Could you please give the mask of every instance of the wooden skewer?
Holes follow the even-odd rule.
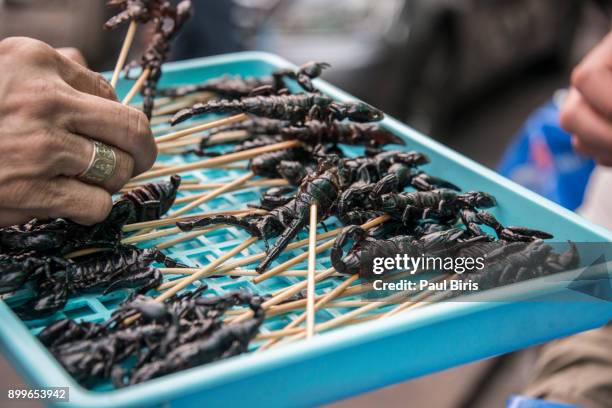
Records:
[[[313,337],[315,332],[315,310],[314,306],[315,290],[316,249],[317,215],[317,203],[312,203],[310,207],[309,241],[308,260],[307,292],[307,306],[306,311],[307,319],[306,329],[308,338]]]
[[[296,147],[301,143],[296,140],[292,140],[242,151],[191,163],[175,166],[164,169],[149,171],[132,178],[132,181],[136,181],[143,180],[180,173],[199,169],[216,167],[238,161],[249,159],[264,153]]]
[[[115,88],[119,78],[120,73],[124,66],[136,32],[137,26],[136,21],[131,21],[130,23],[119,54],[114,71],[113,72],[110,83],[113,88]]]
[[[253,279],[253,283],[257,284],[272,277],[294,265],[299,263],[308,257],[308,253],[305,252],[282,264],[265,272],[259,276]],[[390,218],[387,214],[376,218],[360,226],[365,230],[370,229],[386,221]],[[332,247],[335,241],[335,238],[327,242],[316,247],[314,252],[318,253],[322,252]]]
[[[144,82],[148,77],[150,73],[150,68],[146,68],[141,74],[132,87],[126,95],[122,102],[123,105],[127,105],[140,90],[143,86]]]
[[[223,276],[230,276],[245,277],[256,276],[259,274],[253,269],[233,269],[233,270],[221,272],[215,272],[216,275]],[[190,275],[200,270],[200,268],[156,268],[163,274]],[[308,272],[307,270],[290,270],[282,273],[278,276],[293,277],[306,277]],[[325,271],[319,270],[314,272],[317,274],[323,273]],[[339,272],[331,276],[342,276]]]
[[[260,209],[254,209],[246,208],[246,209],[206,212],[185,216],[164,218],[158,220],[148,221],[130,224],[125,225],[122,229],[123,232],[129,232],[144,229],[160,227],[169,225],[173,225],[180,221],[187,221],[203,217],[222,215],[265,215],[268,211]]]
[[[207,138],[207,145],[210,146],[232,142],[242,141],[249,137],[249,133],[242,130],[237,130],[235,131],[228,131],[215,134]],[[197,144],[202,140],[203,136],[199,136],[195,136],[187,137],[180,140],[158,144],[158,151],[164,151]]]
[[[169,248],[178,244],[182,242],[188,241],[197,237],[205,234],[212,231],[224,228],[224,226],[216,226],[210,228],[189,232],[170,240],[163,242],[156,246],[158,250]]]
[[[191,128],[197,125],[210,122],[210,118],[200,119],[186,122],[173,126],[167,122],[158,124],[153,130],[153,133],[155,137],[161,136],[170,130],[176,131]]]
[[[262,303],[261,307],[265,310],[267,310],[271,307],[289,298],[304,289],[307,285],[309,281],[305,280],[284,289],[281,293],[275,295],[269,299]],[[329,268],[323,272],[315,275],[314,281],[317,282],[326,279],[331,276],[336,272],[334,268]],[[236,317],[228,320],[228,322],[235,323],[241,322],[253,316],[253,312],[249,310]]]
[[[385,300],[372,302],[366,305],[325,322],[317,325],[316,330],[321,331],[329,330],[345,323],[353,318],[361,315],[381,307],[386,306],[395,301],[395,299],[405,296],[413,292],[411,289],[399,292],[388,297]],[[418,302],[431,295],[430,293],[424,291],[404,303],[409,305],[402,310],[413,309],[424,304]],[[291,340],[295,340],[306,337],[307,333],[304,331],[293,336]]]
[[[146,233],[141,235],[136,235],[128,237],[122,240],[122,244],[133,244],[142,242],[158,238],[176,234],[181,233],[181,230],[177,227],[173,227],[171,228],[165,229]]]
[[[247,182],[244,186],[249,188],[254,187],[266,187],[281,186],[285,186],[289,184],[287,180],[283,179],[262,179],[264,180],[259,180]],[[205,184],[200,184],[186,185],[179,187],[180,191],[207,190],[220,187],[226,184],[224,183],[207,183]]]
[[[336,287],[331,291],[318,300],[314,307],[315,311],[320,309],[326,305],[332,300],[340,295],[340,294],[360,277],[357,274],[351,276]],[[291,322],[284,328],[289,329],[299,326],[307,317],[307,313],[303,313],[298,317]],[[271,347],[281,339],[279,338],[271,340],[267,343],[259,347],[257,351],[261,351]],[[335,307],[341,307],[336,304]]]
[[[176,293],[195,281],[214,274],[215,268],[247,248],[259,239],[255,237],[251,237],[245,241],[224,254],[197,272],[184,278],[174,286],[155,298],[156,301],[164,301],[176,294]]]
[[[164,106],[174,101],[174,99],[169,97],[156,97],[158,98],[154,98],[154,105],[155,107],[159,107]],[[143,107],[143,103],[141,102],[138,102],[134,103],[130,103],[130,106],[135,108],[142,109]]]
[[[409,300],[401,303],[394,308],[387,312],[382,315],[382,317],[389,317],[404,311],[412,308],[414,305],[432,295],[430,292],[423,291],[418,295],[416,297]],[[434,282],[443,281],[449,279],[451,275],[443,275],[430,280],[430,282]]]
[[[250,117],[246,114],[242,113],[237,115],[212,121],[199,125],[172,133],[156,138],[156,142],[161,143],[170,141],[178,139],[192,134],[230,124],[247,120]]]
[[[225,189],[222,193],[233,192],[243,190],[253,187],[247,184],[247,182],[237,183],[240,178],[228,183],[216,183],[220,185],[213,190],[215,191],[208,191],[201,193],[189,195],[184,196],[176,199],[174,205],[184,204],[196,201],[202,199],[206,198],[204,202],[208,201],[213,198],[220,194],[218,194],[212,197],[207,197],[216,191],[221,189]],[[240,177],[246,177],[251,175],[253,173],[250,172]],[[236,183],[234,185],[230,186],[227,185],[232,183]],[[178,212],[174,212],[173,215],[174,215]]]
[[[173,115],[159,115],[161,116],[152,117],[150,121],[150,125],[152,126],[156,126],[164,123],[168,123],[171,120],[172,116]]]
[[[216,270],[215,273],[224,273],[253,263],[264,258],[267,255],[266,252],[261,252],[235,261],[227,264]],[[322,234],[317,235],[317,240],[323,240],[341,233],[341,229],[339,228]],[[289,244],[286,249],[291,250],[308,245],[308,239],[305,239]],[[160,290],[174,286],[178,280],[163,283],[160,287]],[[290,288],[284,288],[283,290]]]
[[[229,183],[210,192],[181,208],[173,212],[171,216],[177,216],[182,215],[210,200],[241,185],[245,183],[256,175],[252,172],[248,172],[248,173]]]
[[[224,262],[231,258],[257,241],[257,238],[253,237],[242,243],[215,260],[208,265],[192,275],[181,279],[175,286],[169,289],[155,298],[154,301],[162,302],[173,296],[179,291],[183,289],[193,282],[211,274],[217,266],[221,265]],[[127,318],[122,322],[127,325],[128,325],[134,322],[140,317],[140,313]]]
[[[209,92],[202,92],[195,94],[191,95],[178,99],[159,108],[153,111],[153,117],[161,116],[175,113],[184,108],[189,107],[196,103],[205,102],[211,99],[215,95]]]
[[[104,251],[108,251],[112,250],[110,248],[96,247],[94,248],[86,248],[74,251],[69,253],[63,256],[67,259],[75,258],[88,255],[99,252]]]

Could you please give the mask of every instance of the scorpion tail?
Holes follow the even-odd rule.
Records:
[[[266,256],[257,267],[256,270],[260,274],[264,272],[272,261],[277,258],[281,251],[283,251],[292,239],[296,236],[300,229],[304,227],[306,220],[302,218],[298,218],[292,222],[286,230],[280,235],[275,243],[271,249],[267,251],[267,255]]]
[[[161,263],[165,266],[169,268],[188,268],[188,266],[179,262],[172,258],[166,255],[158,249],[149,248],[144,251],[149,251],[153,261]]]
[[[518,241],[527,242],[536,240],[541,239],[549,239],[553,238],[553,235],[543,231],[522,227],[510,226],[502,229],[499,233],[499,238],[509,241]]]
[[[228,100],[224,99],[222,100],[213,100],[203,103],[198,103],[189,108],[183,109],[176,113],[171,120],[171,125],[175,125],[191,118],[194,116],[207,113],[233,113],[243,111],[243,103],[239,100]]]
[[[358,226],[349,226],[342,231],[335,241],[331,251],[330,257],[332,265],[338,272],[345,274],[353,274],[359,272],[348,266],[344,260],[344,247],[350,238],[357,242],[362,239],[366,234],[365,230]]]
[[[194,221],[180,222],[176,224],[182,231],[190,231],[204,228],[212,225],[223,224],[239,227],[245,230],[253,236],[263,240],[267,252],[269,249],[269,245],[265,235],[256,225],[244,219],[229,215],[220,215],[218,216],[206,217],[198,219]]]

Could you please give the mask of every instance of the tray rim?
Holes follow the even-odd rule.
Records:
[[[398,315],[388,319],[371,321],[321,334],[307,342],[298,342],[275,350],[262,353],[251,353],[186,370],[123,389],[99,392],[87,390],[74,381],[47,350],[30,333],[26,326],[8,307],[4,302],[0,302],[0,314],[3,318],[3,327],[0,331],[0,337],[3,354],[30,379],[39,385],[53,386],[58,385],[70,387],[70,402],[58,404],[58,406],[85,406],[92,407],[123,406],[139,406],[158,403],[213,388],[225,383],[254,376],[262,372],[340,350],[348,346],[367,343],[382,333],[386,336],[397,334],[429,324],[483,311],[505,304],[505,302],[471,302],[431,305],[406,315]],[[391,129],[408,135],[419,143],[437,151],[442,155],[464,166],[497,184],[501,184],[526,198],[568,220],[581,225],[606,241],[612,241],[612,232],[590,222],[578,215],[525,188],[415,130],[388,115],[383,123]],[[252,60],[257,60],[281,67],[295,67],[295,65],[279,56],[267,52],[250,51],[169,63],[164,66],[165,71],[170,72],[221,64]],[[316,79],[316,86],[340,100],[358,99],[322,80]],[[46,384],[49,377],[54,377],[54,384]],[[10,339],[6,336],[6,332],[14,332]],[[247,364],[251,370],[247,372],[243,369]]]

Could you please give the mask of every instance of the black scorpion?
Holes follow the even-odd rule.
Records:
[[[325,95],[312,93],[299,93],[301,94],[246,97],[238,100],[215,100],[196,104],[192,107],[179,111],[171,120],[172,125],[182,122],[196,115],[208,113],[228,113],[232,114],[245,113],[264,117],[289,121],[293,123],[304,123],[307,119],[330,120],[338,120],[347,119],[357,122],[372,122],[381,120],[384,116],[382,112],[363,102],[337,102]]]

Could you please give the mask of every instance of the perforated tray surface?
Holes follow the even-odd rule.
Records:
[[[390,318],[367,322],[321,334],[312,339],[257,353],[251,353],[177,373],[116,391],[107,383],[100,383],[90,391],[78,385],[35,338],[35,334],[51,322],[66,316],[96,322],[106,320],[128,292],[122,291],[104,295],[86,295],[71,299],[64,310],[47,319],[23,322],[14,315],[4,302],[0,302],[0,344],[4,353],[32,386],[70,386],[70,406],[103,407],[156,406],[166,402],[176,406],[307,406],[331,401],[448,367],[524,347],[553,338],[602,325],[612,318],[611,302],[585,301],[579,292],[566,293],[561,289],[533,295],[533,302],[469,302],[436,304]],[[390,118],[386,118],[382,124],[406,140],[405,149],[422,151],[433,159],[426,171],[454,182],[465,190],[477,189],[494,194],[500,203],[494,212],[504,223],[529,226],[553,232],[559,240],[606,242],[612,238],[608,232],[591,225],[576,215],[534,194]],[[169,64],[165,66],[161,87],[198,82],[225,74],[264,75],[280,67],[293,67],[277,56],[260,53],[241,53]],[[205,265],[248,238],[243,231],[230,227],[201,235],[164,251],[172,257],[188,265]],[[276,277],[255,285],[249,277],[234,278],[219,277],[205,280],[210,293],[218,294],[242,288],[257,293],[270,293],[302,279],[295,277]],[[249,188],[225,194],[206,203],[193,212],[204,212],[245,208],[247,203],[256,203],[263,188]],[[244,174],[244,170],[206,169],[183,174],[184,180],[197,179],[202,183],[230,181]],[[282,329],[298,314],[292,313],[266,320],[261,332]],[[315,84],[325,93],[339,100],[356,99],[318,79]],[[175,164],[202,159],[193,155],[160,157],[162,164]],[[317,322],[326,321],[346,311],[342,309],[326,309],[317,313]],[[30,294],[27,289],[5,299],[6,304],[20,303]],[[317,286],[317,293],[326,293],[341,280],[331,279]],[[257,243],[241,253],[237,258],[261,252],[264,245]],[[328,253],[317,256],[317,270],[329,267]],[[307,249],[303,248],[282,254],[277,262],[282,262]],[[118,92],[125,93],[132,84],[120,81]],[[326,222],[329,229],[341,226],[333,219]],[[346,149],[347,154],[359,154],[359,149]],[[306,269],[305,261],[292,269]],[[147,241],[146,246],[152,246],[162,241]],[[181,191],[179,196],[200,192]],[[565,301],[555,301],[561,295]]]

